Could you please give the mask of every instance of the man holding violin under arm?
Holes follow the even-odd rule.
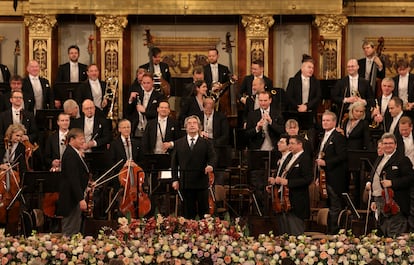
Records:
[[[381,137],[382,143],[383,155],[378,157],[371,172],[371,181],[366,183],[366,189],[372,191],[372,198],[370,207],[379,223],[379,227],[384,236],[390,237],[394,237],[407,232],[407,220],[410,210],[410,187],[414,181],[414,173],[411,161],[405,156],[396,150],[397,146],[397,142],[395,136],[391,133],[386,133]]]

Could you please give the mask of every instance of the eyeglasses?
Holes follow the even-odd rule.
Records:
[[[23,99],[23,97],[21,96],[14,96],[11,98],[18,99]]]

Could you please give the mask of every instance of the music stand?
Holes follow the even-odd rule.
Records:
[[[62,101],[62,104],[65,100],[70,99],[75,99],[75,95],[78,90],[81,83],[55,83],[54,86],[55,98]]]
[[[314,128],[314,116],[313,112],[309,111],[307,112],[287,111],[283,111],[282,114],[285,121],[292,119],[296,120],[299,124],[299,129],[303,131],[304,130],[306,131],[312,128]]]
[[[344,198],[347,203],[347,209],[351,211],[352,215],[357,217],[357,219],[360,219],[361,217],[357,210],[348,193],[342,193],[343,198]]]
[[[36,115],[35,119],[39,130],[44,131],[48,130],[49,131],[54,131],[58,129],[57,122],[57,118],[59,114],[63,112],[63,110],[61,109],[41,109],[36,111]]]
[[[60,183],[61,176],[61,172],[39,171],[28,172],[30,171],[24,173],[23,178],[23,185],[24,193],[28,193],[32,194],[37,193],[45,193],[58,192]]]
[[[378,156],[376,151],[360,150],[354,150],[350,149],[349,151],[348,149],[348,160],[349,170],[352,171],[360,171],[362,172],[365,168],[364,161],[369,161],[371,165],[374,163],[377,157]]]

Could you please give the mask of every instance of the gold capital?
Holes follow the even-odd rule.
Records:
[[[246,29],[246,36],[249,38],[253,37],[266,38],[268,37],[268,32],[270,27],[274,24],[274,20],[272,16],[273,15],[263,15],[265,16],[257,15],[243,15],[242,18],[242,23],[243,25]]]
[[[123,29],[127,26],[128,22],[126,16],[101,15],[103,16],[97,16],[95,23],[100,29],[102,34],[109,36],[113,35],[120,35],[122,36]]]
[[[24,22],[25,24],[28,28],[30,33],[36,35],[50,34],[57,21],[55,15],[50,15],[34,14],[32,15],[25,15]]]
[[[314,25],[318,28],[321,35],[330,34],[340,34],[343,28],[348,24],[348,20],[346,16],[342,15],[317,15],[314,21]]]

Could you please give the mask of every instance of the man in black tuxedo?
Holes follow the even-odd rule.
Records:
[[[393,78],[395,84],[394,95],[402,99],[403,101],[404,110],[412,110],[414,106],[414,74],[410,74],[411,68],[409,65],[408,61],[404,60],[399,60],[397,63],[397,67],[398,75]]]
[[[23,124],[26,130],[26,135],[23,135],[22,140],[28,140],[32,143],[37,142],[39,138],[39,134],[33,113],[25,110],[22,108],[23,102],[23,93],[20,91],[13,91],[10,96],[11,108],[1,113],[0,114],[0,139],[4,139],[4,135],[9,125],[14,124]],[[0,141],[0,145],[3,145],[5,143],[2,141]]]
[[[365,58],[359,59],[358,62],[359,68],[358,72],[359,76],[370,82],[370,86],[372,90],[372,93],[375,97],[376,93],[376,88],[371,82],[373,72],[375,67],[376,74],[376,78],[384,79],[385,75],[385,62],[381,58],[377,56],[375,46],[372,41],[363,41],[362,48],[364,52]]]
[[[0,83],[9,83],[11,75],[9,70],[7,66],[3,64],[0,64]]]
[[[372,199],[370,207],[372,211],[376,212],[376,217],[378,215],[381,232],[387,237],[396,237],[403,233],[407,232],[407,219],[410,215],[410,202],[410,189],[414,180],[414,175],[413,166],[409,158],[396,151],[397,143],[395,136],[390,133],[385,133],[382,137],[382,147],[384,154],[378,157],[370,174],[371,178],[370,182],[367,182],[366,188],[372,191]],[[390,189],[394,192],[393,199],[400,209],[394,212],[385,211],[384,200],[382,193],[385,188]]]
[[[411,118],[407,116],[402,116],[399,121],[398,125],[398,129],[399,133],[396,137],[397,143],[397,151],[404,155],[408,157],[413,164],[414,160],[414,143],[413,126]]]
[[[153,74],[151,71],[149,62],[138,67],[146,70],[154,75],[154,80],[156,76],[158,80],[161,77],[170,84],[171,84],[171,75],[168,64],[161,61],[162,60],[161,53],[161,49],[157,47],[155,47],[151,48],[153,70]]]
[[[347,181],[347,173],[348,169],[347,162],[347,154],[346,141],[345,137],[336,130],[336,123],[337,119],[335,113],[326,110],[322,117],[322,127],[324,130],[324,135],[321,141],[318,158],[316,161],[317,165],[325,170],[326,176],[326,183],[328,198],[329,215],[328,218],[328,234],[335,234],[339,231],[338,222],[339,214],[343,208],[342,197],[342,193],[348,191]]]
[[[314,64],[312,60],[306,60],[302,62],[301,70],[295,76],[289,79],[288,85],[286,91],[287,108],[291,111],[306,112],[311,111],[316,119],[317,110],[321,98],[321,94],[320,83],[313,75],[314,69]]]
[[[177,120],[169,116],[170,112],[170,107],[168,101],[160,101],[157,110],[158,115],[157,118],[153,119],[148,122],[144,132],[143,139],[143,143],[142,143],[144,154],[164,154],[170,152],[174,146],[174,141],[181,137],[180,128]]]
[[[219,53],[217,49],[213,48],[208,50],[208,58],[209,64],[205,65],[204,68],[204,80],[206,83],[209,89],[211,89],[214,82],[218,82],[222,84],[230,80],[229,79],[231,74],[230,71],[227,66],[218,63]]]
[[[172,154],[172,160],[171,164],[173,172],[173,180],[172,187],[176,190],[181,189],[183,197],[183,217],[193,219],[198,215],[202,219],[209,211],[208,199],[209,195],[208,187],[213,184],[214,179],[209,178],[207,174],[212,173],[216,163],[217,159],[212,143],[200,136],[201,122],[197,116],[193,115],[185,119],[186,136],[181,138],[175,142]]]
[[[128,102],[127,109],[127,113],[126,117],[131,121],[132,127],[132,136],[138,139],[141,145],[144,132],[147,122],[157,117],[157,107],[160,101],[164,98],[159,92],[155,91],[154,86],[154,82],[152,74],[148,73],[145,73],[142,78],[142,82],[141,84],[143,89],[139,91],[135,91],[131,92]]]
[[[82,103],[82,108],[83,116],[73,121],[71,128],[81,128],[84,133],[86,141],[86,151],[105,151],[112,138],[111,131],[108,120],[101,116],[95,114],[95,106],[93,100],[87,99]]]
[[[203,126],[203,131],[201,132],[201,136],[212,141],[215,148],[216,147],[223,147],[229,145],[229,126],[228,121],[226,117],[222,112],[214,111],[215,101],[209,97],[204,99],[203,103],[204,111],[200,115],[200,119]]]
[[[35,60],[30,60],[28,64],[26,69],[29,74],[23,80],[23,85],[22,89],[24,97],[24,104],[25,110],[29,111],[33,113],[39,109],[46,109],[61,108],[60,101],[55,101],[53,91],[50,85],[48,80],[44,78],[39,76],[40,72],[40,67],[39,63]]]
[[[66,148],[66,137],[69,130],[70,122],[70,118],[69,114],[64,113],[60,113],[57,118],[58,130],[47,138],[44,155],[45,161],[45,168],[50,170],[54,172],[56,171],[60,171],[61,167],[61,160],[63,153]]]
[[[398,97],[394,96],[395,97],[392,97],[388,104],[388,109],[391,117],[391,121],[389,125],[388,127],[386,123],[386,132],[388,132],[392,133],[398,138],[399,136],[398,123],[403,114],[403,104],[402,100]]]
[[[281,228],[282,233],[286,233],[289,235],[303,235],[305,228],[305,219],[309,218],[310,214],[309,184],[310,184],[313,178],[312,173],[313,164],[311,159],[308,155],[304,154],[303,145],[303,139],[299,136],[289,136],[289,145],[292,155],[283,172],[274,179],[275,184],[287,186],[289,190],[289,199],[292,209],[278,214],[279,227]]]
[[[56,81],[58,83],[76,83],[85,81],[87,78],[87,65],[78,62],[79,56],[80,51],[78,45],[71,45],[68,49],[69,62],[59,65]]]
[[[59,193],[59,198],[57,204],[56,216],[63,216],[62,221],[62,232],[66,237],[81,232],[81,212],[87,210],[87,203],[85,200],[84,193],[87,187],[89,176],[89,170],[82,156],[82,150],[85,144],[85,138],[82,130],[78,128],[74,128],[67,133],[68,144],[62,157],[61,167],[62,165]]]
[[[199,66],[195,66],[193,69],[192,75],[193,79],[191,83],[186,83],[182,89],[181,91],[177,91],[176,94],[176,96],[181,96],[182,100],[181,98],[180,106],[186,102],[185,99],[193,95],[194,87],[195,82],[200,80],[204,80],[204,69],[202,66],[198,65]]]
[[[267,181],[265,166],[260,163],[263,157],[258,157],[259,154],[266,157],[271,157],[272,152],[281,135],[284,131],[284,122],[280,112],[276,108],[271,105],[272,101],[270,92],[266,91],[263,91],[258,94],[260,108],[250,113],[247,119],[247,123],[245,132],[245,136],[249,142],[248,143],[248,149],[250,150],[248,158],[249,178],[249,183],[252,187],[260,208],[264,206],[265,196],[264,192]],[[257,151],[265,151],[263,152],[255,152]]]
[[[83,103],[85,99],[89,99],[93,101],[94,105],[100,110],[104,110],[108,103],[108,99],[104,97],[106,90],[106,82],[99,80],[99,67],[95,64],[90,64],[87,69],[87,73],[88,79],[80,85],[78,91],[75,92],[75,98],[79,105]]]
[[[347,63],[347,68],[348,76],[346,76],[336,82],[332,95],[333,102],[338,106],[338,115],[347,113],[349,105],[357,101],[363,101],[367,106],[367,103],[371,103],[374,97],[370,88],[369,82],[362,77],[358,75],[358,63],[356,59],[350,59]],[[368,112],[371,107],[368,106],[366,108]],[[338,117],[341,121],[343,117]]]
[[[392,98],[395,85],[393,79],[386,77],[381,81],[381,85],[382,95],[376,99],[371,105],[375,106],[371,112],[371,116],[372,120],[376,122],[381,129],[382,127],[383,132],[389,131],[389,129],[393,120],[390,113],[388,105]]]
[[[10,84],[9,82],[10,87],[10,91],[6,91],[6,92],[0,95],[0,112],[2,112],[6,110],[11,108],[11,104],[10,99],[11,92],[16,91],[22,91],[22,80],[21,76],[17,75],[10,77]]]
[[[242,104],[246,104],[246,98],[253,95],[252,85],[254,80],[258,78],[262,78],[265,84],[264,88],[266,89],[264,90],[270,91],[273,87],[273,81],[264,75],[264,62],[260,60],[256,60],[251,63],[251,74],[246,76],[243,80],[240,89],[238,98]]]
[[[259,100],[259,104],[260,108],[255,110],[249,114],[247,121],[245,136],[249,139],[249,143],[248,148],[252,150],[260,150],[269,151],[273,149],[277,142],[280,136],[284,131],[284,122],[280,112],[275,108],[271,105],[272,99],[270,92],[265,91],[258,93]]]

